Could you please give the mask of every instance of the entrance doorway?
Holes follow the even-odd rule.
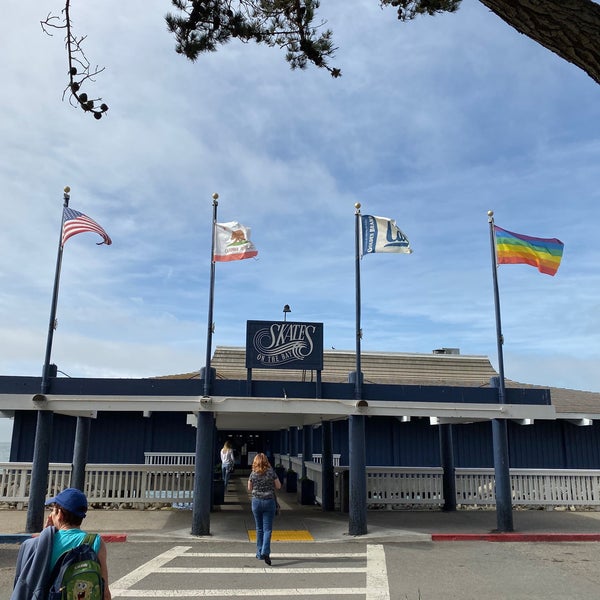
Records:
[[[241,469],[246,470],[251,468],[252,462],[257,453],[264,452],[272,463],[273,461],[272,454],[268,434],[261,432],[237,431],[219,431],[217,437],[219,449],[222,447],[226,440],[229,440],[234,450],[235,463],[236,469]]]

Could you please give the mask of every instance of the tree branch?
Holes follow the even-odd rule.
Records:
[[[600,5],[590,0],[522,0],[515,2],[496,0],[479,0],[488,8],[517,31],[527,36],[554,53],[585,71],[595,82],[600,83]]]
[[[81,91],[82,85],[87,82],[95,82],[95,76],[105,70],[96,66],[93,70],[89,61],[83,49],[83,43],[87,36],[77,37],[72,33],[72,23],[70,15],[70,0],[65,0],[65,7],[62,12],[64,16],[62,20],[57,16],[49,15],[40,23],[43,31],[52,37],[51,29],[65,30],[65,46],[67,50],[69,82],[63,93],[63,98],[69,92],[69,102],[74,106],[78,105],[85,111],[93,115],[95,119],[100,119],[108,111],[108,107],[105,103],[98,104],[103,99],[99,98],[90,99],[86,92]]]

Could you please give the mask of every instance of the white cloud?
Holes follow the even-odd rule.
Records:
[[[599,251],[595,240],[599,201],[597,166],[600,155],[598,87],[587,75],[511,29],[478,3],[464,4],[458,13],[399,24],[392,9],[381,10],[375,0],[347,4],[330,0],[321,7],[340,49],[333,63],[344,72],[336,81],[320,70],[290,71],[279,50],[232,43],[192,64],[176,54],[162,17],[168,9],[141,1],[73,4],[72,13],[93,64],[107,67],[90,89],[111,106],[106,118],[98,122],[60,100],[67,78],[62,35],[49,38],[40,31],[39,20],[62,7],[56,0],[28,3],[8,0],[3,7],[7,21],[20,24],[5,30],[0,159],[4,232],[0,239],[0,373],[39,375],[47,332],[63,187],[71,185],[71,205],[105,226],[115,243],[98,247],[91,233],[70,239],[64,254],[53,357],[60,369],[73,376],[146,376],[201,368],[205,355],[212,193],[219,192],[219,220],[237,220],[251,227],[260,259],[217,267],[214,344],[243,345],[246,319],[280,318],[283,304],[291,304],[294,319],[325,322],[325,346],[351,350],[354,343],[354,202],[361,202],[363,213],[393,217],[407,234],[416,253],[410,256],[368,256],[362,261],[364,349],[427,352],[441,346],[460,347],[464,354],[485,354],[497,360],[487,210],[494,209],[497,223],[511,231],[564,240],[565,256],[556,278],[544,276],[527,266],[504,266],[499,269],[506,376],[520,381],[600,391],[594,363],[599,359]]]

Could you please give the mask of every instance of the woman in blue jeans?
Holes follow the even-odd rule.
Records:
[[[271,565],[270,548],[273,521],[276,511],[276,501],[275,490],[279,490],[281,486],[279,479],[270,464],[265,454],[259,452],[253,460],[252,469],[248,482],[248,490],[252,495],[252,509],[256,526],[257,558],[265,561],[266,565]]]
[[[233,448],[229,440],[226,440],[223,447],[220,452],[221,461],[222,465],[222,477],[224,482],[225,490],[227,490],[227,488],[232,470],[235,462]]]

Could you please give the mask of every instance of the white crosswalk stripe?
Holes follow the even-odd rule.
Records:
[[[312,567],[290,567],[281,565],[276,567],[241,567],[230,566],[233,559],[248,559],[248,553],[211,553],[193,552],[191,546],[176,546],[152,559],[110,585],[113,599],[121,598],[226,597],[230,599],[238,597],[270,597],[349,596],[361,596],[367,600],[389,600],[390,596],[384,549],[382,545],[367,545],[365,552],[318,553],[277,553],[277,560],[304,560],[317,561],[324,565],[328,561],[336,561],[343,559],[354,563],[347,566],[336,565]],[[144,589],[139,586],[148,576],[185,574],[236,575],[258,575],[275,573],[279,575],[288,575],[289,587],[257,588],[226,588],[158,589]],[[325,575],[327,574],[355,574],[364,575],[365,586],[318,587],[294,587],[293,575]],[[195,567],[169,566],[172,562],[184,558],[227,560],[227,566],[201,566]],[[281,578],[277,577],[277,583],[281,585]]]

